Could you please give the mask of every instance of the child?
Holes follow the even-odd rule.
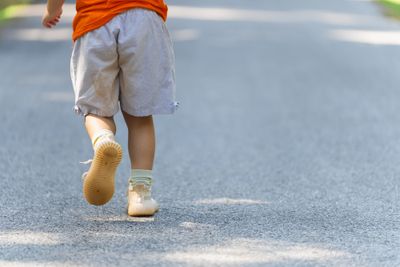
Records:
[[[167,13],[167,7],[162,0],[76,0],[77,13],[73,23],[73,33],[74,47],[71,59],[71,74],[75,95],[75,111],[84,116],[86,129],[93,144],[94,156],[88,172],[84,174],[83,190],[86,200],[92,205],[103,205],[112,198],[114,191],[114,177],[122,156],[122,148],[115,140],[116,127],[113,118],[120,106],[128,129],[128,144],[131,163],[131,176],[129,180],[128,199],[128,215],[133,216],[145,216],[152,215],[159,210],[158,204],[151,196],[152,172],[155,149],[155,134],[152,115],[173,113],[177,106],[175,99],[175,85],[174,54],[170,37],[165,24]],[[43,26],[51,28],[59,22],[62,12],[63,0],[49,0],[42,21]]]

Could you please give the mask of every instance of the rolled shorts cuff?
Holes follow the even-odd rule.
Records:
[[[118,114],[119,109],[117,108],[114,110],[110,112],[105,112],[102,110],[94,108],[89,108],[84,106],[76,105],[75,105],[73,109],[76,114],[81,116],[85,117],[90,114],[91,114],[102,117],[113,117],[117,112]]]
[[[178,101],[174,101],[168,106],[163,106],[141,109],[129,109],[122,106],[121,107],[122,110],[132,116],[142,117],[146,116],[155,115],[165,115],[172,114],[179,108],[180,104]]]

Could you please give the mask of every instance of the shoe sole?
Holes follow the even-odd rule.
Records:
[[[130,208],[129,202],[129,198],[128,196],[128,200],[127,211],[128,215],[133,217],[137,217],[152,216],[159,211],[159,204],[157,203],[155,209],[149,209],[149,207],[144,207],[147,206],[142,204],[140,205],[138,204],[134,205],[134,208]],[[129,192],[126,193],[129,195]]]
[[[129,209],[128,207],[128,215],[134,217],[139,217],[152,216],[159,211],[159,210],[158,206],[155,210],[151,209],[147,208],[149,207],[144,207],[144,205],[135,205],[135,208],[133,209]]]
[[[117,142],[106,142],[98,146],[95,152],[94,158],[83,184],[83,190],[85,198],[89,204],[98,206],[106,204],[112,197],[114,193],[114,182],[116,170],[122,158],[122,148]]]

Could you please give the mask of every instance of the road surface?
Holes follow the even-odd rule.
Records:
[[[2,190],[0,196],[0,266],[400,266],[400,163],[400,22],[386,18],[373,2],[344,0],[330,1],[307,0],[251,1],[171,0],[168,24],[175,46],[177,70],[177,97],[181,105],[175,116],[157,116],[157,152],[154,173],[155,177],[154,196],[162,206],[155,218],[129,218],[125,213],[127,180],[129,173],[126,145],[126,130],[119,115],[117,137],[125,148],[125,157],[118,173],[115,196],[111,202],[101,208],[88,205],[82,197],[81,174],[87,167],[78,163],[91,157],[91,148],[80,118],[73,113],[73,97],[69,74],[71,22],[74,13],[72,3],[66,3],[62,24],[52,30],[40,29],[40,19],[43,5],[34,5],[0,28],[0,178]]]

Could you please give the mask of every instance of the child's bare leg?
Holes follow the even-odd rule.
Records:
[[[85,126],[89,136],[93,143],[96,141],[92,139],[99,133],[99,132],[105,129],[111,131],[114,135],[116,132],[116,128],[115,123],[113,117],[101,117],[96,115],[90,114],[88,114],[85,118]]]
[[[132,171],[129,183],[128,208],[128,214],[131,216],[144,216],[153,215],[158,209],[158,205],[156,201],[151,198],[152,172],[155,150],[155,131],[152,116],[141,117],[137,117],[124,113],[124,117],[128,128],[128,146],[131,163],[131,167]]]
[[[138,117],[132,116],[124,112],[124,116],[126,124],[128,128],[128,145],[129,153],[131,164],[131,169],[137,169],[152,170],[153,166],[154,157],[155,151],[155,132],[154,127],[153,120],[152,116]]]
[[[112,117],[102,117],[90,114],[85,117],[85,125],[88,133],[93,145],[94,151],[94,155],[93,160],[88,172],[85,175],[83,189],[86,200],[91,204],[96,205],[102,205],[108,202],[112,198],[114,191],[114,181],[116,170],[122,158],[122,148],[115,140],[114,136],[116,129],[114,121]]]

